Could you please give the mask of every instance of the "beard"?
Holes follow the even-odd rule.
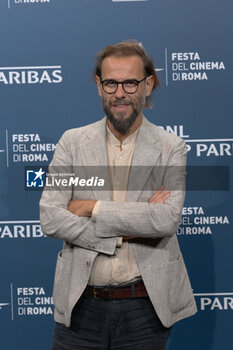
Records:
[[[104,99],[102,100],[103,106],[103,108],[106,115],[108,121],[113,125],[114,129],[122,135],[126,135],[127,134],[137,118],[142,108],[143,104],[143,103],[137,106],[132,102],[130,102],[123,100],[118,100],[113,103],[111,102],[110,101],[108,105]],[[130,115],[126,118],[124,118],[125,116],[125,112],[114,112],[118,115],[116,116],[112,113],[111,108],[114,103],[121,104],[127,103],[127,104],[131,105],[132,109],[132,111]]]
[[[124,135],[128,133],[131,127],[137,118],[138,114],[136,110],[133,110],[133,111],[129,116],[128,118],[124,119],[125,112],[118,112],[116,118],[114,115],[111,111],[107,106],[103,106],[105,114],[106,114],[107,118],[112,125],[113,125],[114,129],[120,133],[122,135]]]

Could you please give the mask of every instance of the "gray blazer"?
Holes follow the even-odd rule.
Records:
[[[81,190],[75,191],[71,190],[48,191],[44,190],[40,203],[41,214],[40,218],[43,233],[50,237],[62,239],[64,243],[63,249],[58,255],[54,285],[54,292],[55,320],[70,327],[71,311],[87,285],[94,260],[99,253],[114,255],[117,242],[119,236],[137,236],[131,243],[133,247],[140,271],[151,301],[163,325],[169,327],[175,322],[192,315],[196,312],[196,306],[189,280],[176,235],[184,200],[185,171],[176,171],[176,169],[185,169],[186,157],[186,149],[184,141],[178,137],[167,132],[151,123],[144,117],[136,142],[132,166],[139,166],[142,171],[142,176],[138,171],[130,173],[129,186],[137,190],[127,192],[127,202],[122,203],[110,201],[110,191],[100,191],[94,188],[89,191]],[[107,166],[106,137],[106,118],[96,123],[83,127],[66,131],[57,145],[51,165],[66,166],[72,173],[73,165],[86,166]],[[103,201],[98,211],[96,222],[87,217],[79,217],[67,211],[67,205],[70,199],[93,199]],[[162,184],[168,189],[172,189],[170,198],[163,204],[148,204],[148,200],[152,195]]]

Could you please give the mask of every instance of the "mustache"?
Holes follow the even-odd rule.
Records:
[[[131,101],[127,101],[127,100],[122,99],[120,100],[116,100],[111,102],[111,105],[129,105],[133,103]]]

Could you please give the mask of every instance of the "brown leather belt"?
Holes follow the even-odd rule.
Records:
[[[128,285],[124,287],[119,287],[113,288],[115,287],[96,287],[88,286],[88,290],[91,295],[96,299],[124,299],[133,298],[148,297],[148,294],[146,290],[145,286],[143,282],[140,282],[140,283]]]

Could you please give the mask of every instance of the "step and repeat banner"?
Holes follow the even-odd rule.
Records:
[[[153,95],[153,109],[144,111],[148,119],[166,130],[183,138],[187,144],[189,172],[198,168],[196,177],[202,184],[202,174],[200,167],[226,170],[224,178],[217,177],[213,188],[188,188],[183,213],[177,234],[189,273],[199,312],[195,316],[177,323],[173,328],[167,350],[233,350],[233,276],[232,272],[233,256],[233,209],[232,170],[233,150],[232,93],[233,82],[232,69],[232,19],[233,5],[227,0],[220,1],[146,0],[0,0],[0,102],[1,110],[0,129],[0,349],[5,350],[49,350],[54,326],[52,288],[57,253],[61,248],[62,242],[45,237],[40,227],[38,205],[42,189],[30,190],[31,180],[29,170],[27,178],[25,169],[40,172],[40,168],[48,166],[58,141],[65,130],[85,125],[103,118],[103,112],[95,84],[91,79],[95,53],[107,45],[129,39],[138,39],[153,57],[162,87]]]

